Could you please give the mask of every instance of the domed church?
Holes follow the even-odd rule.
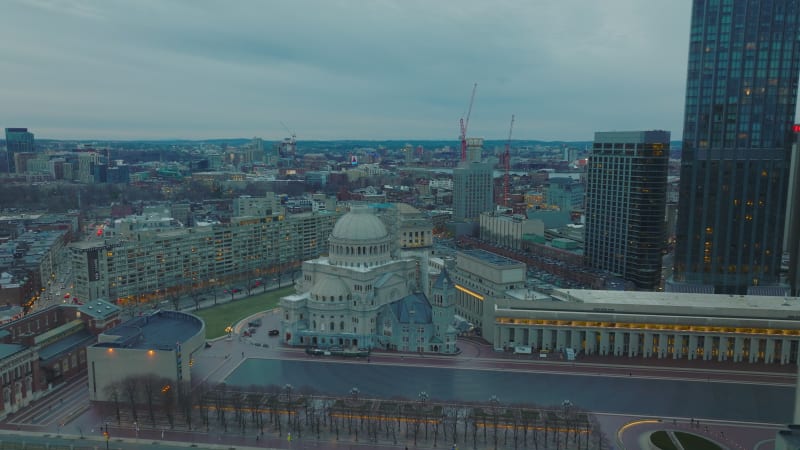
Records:
[[[330,236],[328,256],[303,262],[302,276],[296,285],[296,294],[283,297],[280,303],[282,309],[281,338],[288,345],[324,348],[339,347],[343,349],[377,349],[448,354],[455,353],[457,332],[453,325],[455,296],[453,284],[445,270],[441,272],[428,289],[431,299],[424,293],[420,273],[429,269],[416,257],[399,257],[395,238],[372,208],[365,206],[353,206],[350,211],[338,220]]]

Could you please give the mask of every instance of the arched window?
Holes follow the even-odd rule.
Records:
[[[335,329],[335,323],[331,321],[330,324],[330,328],[329,326],[330,331],[334,331]]]

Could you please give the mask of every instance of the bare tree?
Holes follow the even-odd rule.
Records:
[[[182,381],[176,384],[178,409],[184,417],[185,423],[189,430],[192,430],[193,422],[193,412],[195,401],[195,392],[192,391],[190,384],[184,381]]]
[[[121,397],[123,389],[122,382],[116,381],[106,386],[106,397],[110,399],[114,409],[117,422],[119,426],[121,422]]]
[[[180,289],[176,288],[169,294],[169,299],[171,303],[173,308],[176,312],[180,310]]]
[[[201,292],[199,290],[195,289],[190,294],[190,298],[191,298],[193,302],[195,307],[195,311],[199,310],[200,308],[199,309],[200,302],[202,298],[201,296]]]
[[[148,408],[149,415],[152,426],[156,427],[155,408],[155,404],[158,399],[156,399],[162,388],[162,379],[154,374],[148,374],[139,377],[143,395]]]
[[[129,376],[124,379],[122,383],[125,394],[129,404],[134,422],[138,422],[138,412],[137,408],[138,396],[140,382],[138,378],[134,376]]]

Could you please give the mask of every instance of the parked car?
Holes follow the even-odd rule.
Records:
[[[278,329],[273,329],[268,332],[269,337],[270,336],[278,336],[280,333]]]

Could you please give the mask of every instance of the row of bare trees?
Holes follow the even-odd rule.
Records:
[[[294,438],[327,439],[331,438],[380,443],[410,442],[436,446],[462,443],[476,448],[493,449],[608,449],[609,442],[592,415],[570,403],[555,407],[542,407],[531,405],[503,405],[494,397],[484,404],[433,401],[424,391],[414,400],[404,398],[382,399],[366,398],[354,387],[348,395],[339,397],[316,395],[309,389],[296,390],[290,385],[251,386],[244,388],[222,384],[213,385],[201,384],[192,389],[185,383],[174,383],[167,379],[154,376],[130,376],[107,387],[105,407],[108,417],[114,418],[118,425],[160,429],[198,430],[259,435],[271,433],[281,436],[291,433]]]

